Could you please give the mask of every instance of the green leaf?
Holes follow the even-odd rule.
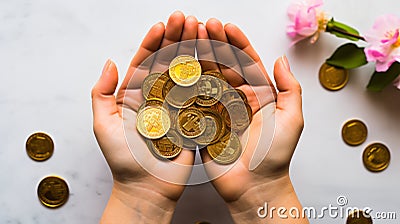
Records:
[[[326,60],[326,63],[333,66],[348,69],[356,68],[361,66],[367,64],[367,62],[363,47],[359,47],[356,45],[352,43],[348,43],[341,46],[333,53],[331,57]]]
[[[349,26],[339,22],[334,21],[333,17],[327,24],[326,28],[326,32],[328,32],[335,35],[340,38],[344,38],[355,41],[362,40],[364,40],[364,38],[360,36],[358,31],[355,29]]]
[[[400,63],[398,62],[394,62],[386,72],[377,72],[375,71],[372,76],[366,89],[376,92],[378,92],[382,90],[389,84],[393,82],[400,74]]]

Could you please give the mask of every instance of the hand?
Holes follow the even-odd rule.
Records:
[[[303,127],[301,88],[291,72],[286,57],[282,57],[276,61],[274,68],[274,75],[278,91],[276,92],[258,55],[247,38],[239,28],[229,23],[223,27],[220,21],[211,18],[206,25],[198,24],[198,39],[209,39],[229,43],[246,53],[255,62],[251,63],[229,48],[219,50],[220,46],[210,45],[213,49],[205,49],[199,50],[200,58],[203,53],[208,55],[213,52],[217,62],[223,60],[230,63],[229,67],[208,62],[201,65],[207,69],[219,69],[231,85],[244,91],[254,114],[253,120],[247,131],[249,137],[248,142],[240,159],[228,172],[212,181],[215,188],[228,204],[235,221],[239,223],[254,223],[264,221],[257,216],[257,208],[263,206],[266,201],[269,206],[279,207],[283,206],[289,210],[292,207],[301,207],[292,186],[289,175],[289,165]],[[213,172],[219,168],[217,164],[210,163],[206,168],[207,173],[212,176]],[[276,213],[274,219],[267,223],[279,223],[294,222],[289,219],[276,219]],[[275,127],[273,139],[268,136],[259,136],[268,132],[268,127]],[[207,162],[211,160],[207,152],[202,152],[203,161]],[[242,71],[245,80],[235,71]],[[272,144],[261,144],[260,140],[265,142],[272,141]],[[295,222],[309,223],[306,219]],[[263,158],[260,164],[253,161]],[[263,157],[267,151],[267,156]],[[255,152],[256,157],[252,157]]]
[[[164,222],[169,223],[173,213],[176,202],[184,190],[184,185],[169,183],[161,180],[151,175],[138,164],[138,160],[144,160],[152,164],[154,172],[160,171],[161,178],[165,175],[172,173],[178,178],[177,183],[185,182],[190,175],[191,169],[180,166],[173,166],[174,163],[161,162],[153,157],[136,129],[136,110],[144,100],[140,90],[140,86],[145,76],[154,71],[164,71],[167,65],[163,63],[164,59],[169,62],[176,55],[155,55],[154,52],[176,42],[192,39],[196,39],[198,22],[196,18],[190,16],[185,19],[184,15],[180,12],[175,12],[170,17],[166,26],[162,23],[155,24],[148,32],[136,54],[132,60],[126,76],[115,98],[114,94],[118,81],[118,72],[115,64],[109,60],[105,64],[101,77],[92,90],[93,121],[96,138],[101,149],[110,167],[114,181],[111,197],[102,217],[102,223],[132,223],[132,219],[136,222],[157,223]],[[189,150],[183,150],[181,154],[173,161],[178,164],[192,165],[194,161],[194,152]],[[177,54],[194,54],[194,45],[193,48],[175,48]],[[135,150],[135,154],[131,153],[130,149]],[[133,141],[135,145],[129,145]],[[128,121],[130,125],[125,125]]]

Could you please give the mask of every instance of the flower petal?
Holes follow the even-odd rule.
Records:
[[[287,12],[288,16],[291,21],[295,21],[296,15],[299,10],[299,5],[295,4],[291,4],[288,8]]]
[[[371,46],[364,49],[365,56],[366,54],[367,61],[372,62],[378,61],[382,61],[386,59],[387,55],[382,48],[374,46]]]
[[[303,39],[314,35],[318,30],[318,22],[317,13],[316,9],[323,5],[323,0],[298,0],[290,4],[288,8],[287,13],[290,20],[290,23],[287,28],[286,31],[289,37],[297,39],[294,42],[298,42],[299,39]]]
[[[396,45],[397,41],[399,40],[400,34],[399,30],[400,28],[400,18],[393,15],[384,15],[377,18],[372,28],[367,32],[365,36],[366,40],[370,45],[364,49],[365,54],[368,61],[372,62],[376,62],[376,71],[380,72],[384,72],[388,70],[391,65],[396,61],[400,61],[400,47]]]
[[[379,42],[384,39],[388,39],[388,35],[387,37],[388,32],[394,32],[398,29],[400,28],[400,18],[397,17],[393,15],[389,14],[390,15],[384,15],[379,17],[375,20],[374,24],[370,30],[365,33],[365,37],[367,42],[372,43]]]
[[[292,38],[296,37],[297,33],[297,32],[294,27],[293,25],[288,25],[286,31],[287,35]]]
[[[376,71],[379,72],[386,72],[393,63],[394,62],[396,61],[393,58],[388,60],[382,61],[376,61]]]
[[[308,10],[306,11],[310,11],[312,9],[314,10],[319,7],[323,5],[323,0],[309,0],[307,5],[309,6]]]

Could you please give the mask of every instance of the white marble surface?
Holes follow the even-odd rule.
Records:
[[[375,220],[375,223],[399,223],[400,217],[399,173],[400,165],[400,92],[390,87],[381,93],[371,93],[364,90],[373,69],[373,64],[352,71],[348,85],[340,92],[328,92],[319,85],[317,74],[320,65],[343,41],[325,33],[314,47],[303,44],[288,50],[289,41],[284,32],[287,21],[286,9],[290,1],[243,1],[236,3],[229,1],[137,1],[115,1],[1,0],[0,5],[0,172],[0,223],[97,223],[110,194],[112,181],[110,172],[93,136],[90,97],[90,89],[96,81],[107,58],[112,58],[118,65],[120,71],[123,75],[130,60],[150,26],[159,21],[166,21],[169,14],[176,10],[197,16],[202,22],[212,17],[237,24],[244,30],[259,53],[271,75],[274,59],[283,54],[287,54],[293,70],[303,87],[304,95],[305,128],[292,163],[291,172],[295,187],[304,206],[314,206],[318,208],[331,204],[336,205],[336,198],[340,195],[348,196],[349,206],[370,207],[377,211],[397,211],[397,220]],[[210,185],[188,187],[178,205],[173,223],[193,223],[200,220],[207,220],[213,223],[227,223],[231,222],[224,204]],[[394,0],[375,1],[371,0],[334,1],[326,1],[324,8],[338,20],[357,27],[362,33],[368,30],[377,16],[387,13],[400,14],[400,4]],[[69,183],[71,195],[66,205],[58,209],[47,209],[38,202],[36,188],[40,179],[49,174],[56,174],[65,178]],[[366,145],[376,141],[384,142],[390,149],[392,158],[389,169],[377,174],[368,172],[363,166],[361,159],[362,152]],[[39,163],[28,158],[25,151],[25,141],[30,134],[37,131],[49,132],[55,142],[55,153],[48,161]],[[349,118],[359,118],[365,121],[369,129],[368,139],[362,146],[350,147],[341,142],[340,133],[341,126]],[[345,220],[328,218],[311,220],[311,223],[345,223]]]

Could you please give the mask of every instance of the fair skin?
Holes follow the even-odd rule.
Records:
[[[147,73],[164,69],[165,65],[156,63],[146,66],[139,66],[149,56],[160,49],[180,41],[196,39],[205,39],[216,40],[232,44],[243,51],[252,58],[261,69],[262,74],[268,81],[266,85],[272,85],[258,55],[240,29],[231,24],[223,25],[217,19],[211,19],[204,25],[191,16],[186,17],[180,12],[175,12],[170,17],[166,26],[162,23],[155,24],[149,31],[131,62],[127,74],[116,95],[114,95],[118,82],[118,72],[115,64],[109,60],[104,67],[101,77],[92,90],[92,102],[94,118],[94,131],[100,147],[109,165],[113,175],[114,183],[111,195],[100,223],[170,223],[177,201],[183,192],[185,185],[169,183],[155,177],[142,168],[132,155],[125,138],[124,131],[129,131],[131,136],[139,136],[135,129],[124,130],[122,113],[125,107],[123,97],[132,97],[130,108],[140,104],[133,86],[130,82],[132,76],[136,71]],[[301,89],[291,72],[285,56],[276,61],[274,68],[274,75],[277,90],[276,99],[275,122],[276,126],[274,138],[268,154],[254,170],[249,170],[249,163],[256,147],[253,143],[247,145],[241,158],[228,172],[212,181],[212,183],[222,198],[226,201],[235,223],[308,223],[307,219],[282,219],[278,217],[261,219],[257,216],[257,208],[267,202],[269,207],[297,207],[301,212],[301,206],[291,182],[289,174],[289,165],[303,127],[303,121],[301,101]],[[259,102],[254,96],[251,86],[237,76],[234,70],[208,62],[201,62],[203,69],[216,69],[221,71],[231,85],[244,91],[248,98],[254,114],[251,126],[256,128],[262,124],[262,110],[269,102]],[[190,165],[194,163],[194,152],[190,150],[183,150],[181,154],[173,161],[179,164]],[[175,170],[183,182],[189,178],[190,170]],[[177,54],[194,54],[191,49],[183,49],[177,48]],[[206,153],[202,153],[202,158],[205,163],[211,159]],[[213,172],[213,165],[205,168],[208,174]],[[135,146],[145,147],[142,141]],[[245,65],[240,65],[240,59],[237,63],[245,71]],[[217,51],[215,57],[220,57]],[[250,134],[250,138],[255,135]]]

